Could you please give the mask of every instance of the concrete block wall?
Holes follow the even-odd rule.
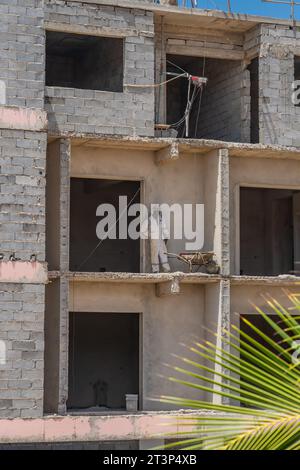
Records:
[[[140,86],[154,83],[154,34],[153,13],[138,9],[129,9],[107,6],[57,1],[46,2],[45,21],[62,25],[67,25],[69,31],[83,31],[92,34],[115,36],[124,38],[124,91],[119,93],[69,88],[46,87],[46,110],[48,111],[50,133],[57,133],[65,132],[111,134],[137,136],[154,136],[154,89]],[[132,87],[128,85],[138,85],[138,87]]]
[[[291,146],[300,146],[299,129],[300,131],[300,108],[294,105],[292,101],[292,95],[293,91],[292,84],[295,79],[294,70],[294,59],[295,55],[299,55],[300,39],[300,33],[289,26],[281,25],[271,25],[263,24],[255,27],[246,34],[244,49],[251,59],[257,56],[259,61],[258,69],[259,91],[259,142],[263,144],[273,144]]]
[[[26,284],[8,284],[0,283],[0,340],[5,342],[6,350],[6,363],[0,365],[0,418],[10,418],[21,417],[26,418],[41,417],[43,412],[44,347],[44,285]]]
[[[259,101],[260,113],[259,117],[260,137],[260,142],[266,144],[275,144],[293,146],[300,146],[300,140],[299,136],[300,126],[300,108],[295,106],[292,101],[292,84],[295,79],[294,74],[294,57],[300,45],[300,33],[287,26],[271,25],[261,25],[259,33]]]
[[[203,95],[199,126],[200,130],[198,137],[212,139],[236,142],[249,142],[250,136],[250,87],[249,72],[244,69],[243,63],[239,61],[219,60],[209,59],[207,61],[205,74],[208,78],[208,85],[204,90]]]
[[[0,82],[4,82],[6,93],[5,102],[0,104],[6,104],[12,106],[21,106],[35,108],[43,108],[44,96],[44,70],[45,66],[44,41],[44,0],[1,0],[0,5],[1,22],[0,33]]]
[[[5,255],[6,259],[14,252],[23,261],[29,261],[31,254],[36,254],[39,261],[44,261],[45,257],[45,156],[47,135],[43,132],[37,132],[0,129],[0,165],[1,169],[0,178],[0,223],[1,227],[0,234],[0,251]]]
[[[45,261],[45,159],[47,135],[44,128],[37,131],[28,125],[26,131],[21,128],[25,126],[24,111],[20,108],[31,108],[32,121],[38,129],[38,118],[44,105],[44,0],[1,0],[0,5],[1,22],[0,29],[0,78],[2,115],[9,116],[9,109],[15,114],[11,122],[1,121],[0,136],[0,250],[6,262],[13,252],[21,261],[12,263],[16,277],[16,282],[8,283],[0,282],[0,340],[5,342],[6,360],[0,364],[0,418],[26,417],[38,417],[43,415],[44,338],[44,286],[42,282],[37,284],[21,282],[24,263],[34,253],[39,261]]]

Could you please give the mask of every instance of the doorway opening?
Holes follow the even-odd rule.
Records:
[[[70,312],[69,344],[69,396],[67,406],[69,410],[84,410],[94,412],[103,412],[111,410],[126,410],[126,394],[139,394],[139,367],[140,315],[131,313],[86,313]]]
[[[282,274],[293,274],[300,275],[300,191],[285,189],[278,189],[243,187],[240,191],[240,275],[275,276]]]
[[[125,234],[120,235],[120,222],[125,220],[125,231],[135,217],[131,216],[125,217],[128,210],[132,205],[140,202],[140,193],[141,185],[140,181],[126,181],[102,179],[71,178],[70,205],[70,271],[97,272],[123,272],[140,273],[140,239],[133,239]],[[115,214],[115,223],[112,219],[111,225],[105,225],[105,230],[108,234],[107,238],[102,238],[97,229],[101,220],[107,220],[107,212],[97,216],[99,206],[104,207],[103,204],[111,206]],[[120,198],[124,198],[122,207],[120,205]]]

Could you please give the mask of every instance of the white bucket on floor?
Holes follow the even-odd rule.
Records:
[[[126,399],[126,411],[133,412],[138,411],[138,395],[136,394],[127,394],[125,395]]]

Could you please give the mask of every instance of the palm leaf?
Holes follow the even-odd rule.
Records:
[[[300,362],[295,361],[295,349],[300,339],[300,296],[287,293],[291,308],[285,308],[274,299],[266,298],[267,305],[274,315],[279,319],[279,323],[261,309],[255,306],[257,313],[274,333],[271,338],[245,317],[241,317],[241,321],[247,326],[248,333],[232,324],[231,330],[222,332],[223,343],[220,348],[210,341],[194,344],[188,349],[190,357],[179,357],[180,364],[172,368],[173,374],[168,377],[170,381],[213,395],[221,397],[221,403],[216,404],[212,401],[187,399],[183,397],[162,396],[159,400],[173,405],[202,411],[194,416],[183,416],[179,419],[180,433],[176,433],[177,444],[166,445],[166,448],[178,448],[188,450],[202,449],[237,450],[300,450]]]

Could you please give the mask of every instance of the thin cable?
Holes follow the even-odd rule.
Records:
[[[165,81],[158,84],[146,84],[142,85],[136,84],[124,84],[125,87],[142,88],[156,88],[167,84],[184,76],[186,76],[186,73],[182,73],[182,74]]]
[[[198,137],[197,136],[198,127],[200,115],[203,93],[204,89],[202,86],[199,99],[198,108],[195,126],[194,133],[194,138]],[[205,76],[206,62],[206,55],[204,55],[203,60],[203,67],[202,74],[203,72],[203,77]],[[205,37],[204,48],[206,51],[206,39]]]
[[[111,231],[111,230],[117,226],[117,224],[122,216],[128,209],[133,200],[134,200],[140,191],[140,187],[139,187],[135,194],[121,213],[116,221],[110,228],[107,233],[108,235]],[[81,267],[86,263],[99,247],[102,243],[102,242],[106,240],[106,237],[105,239],[101,239],[99,243],[96,246],[78,267],[78,271],[80,271]]]
[[[202,102],[203,90],[203,86],[201,89],[201,94],[200,92],[198,107],[196,120],[194,132],[194,138],[198,137],[197,136],[197,133],[199,120],[201,107]]]
[[[183,116],[180,119],[180,120],[172,124],[169,125],[172,127],[178,127],[185,121],[187,109],[186,109]],[[191,104],[193,104],[198,95],[200,91],[200,89],[199,87],[196,94],[192,96],[192,99]],[[195,87],[194,91],[195,91],[196,87]]]
[[[171,61],[169,60],[167,60],[167,64],[168,63],[173,66],[177,68],[179,70],[180,70],[185,73],[189,73],[187,71],[182,68]]]
[[[185,121],[187,114],[187,109],[184,114],[180,120],[175,123],[169,125],[172,127],[177,128],[181,126]],[[195,96],[193,99],[192,105],[194,101],[197,95],[195,95]]]

